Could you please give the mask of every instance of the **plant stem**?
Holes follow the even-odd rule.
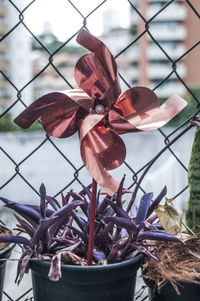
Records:
[[[94,240],[95,226],[96,205],[97,184],[97,183],[93,178],[92,185],[92,193],[90,210],[89,227],[89,235],[88,246],[87,261],[87,265],[92,265],[93,255]]]
[[[189,230],[187,231],[189,232],[193,235],[195,236],[197,234],[193,232],[192,229],[187,226],[186,223],[185,223],[182,221],[183,226],[187,229],[185,230]]]
[[[132,197],[128,205],[127,209],[127,213],[129,212],[135,200],[139,187],[145,176],[151,167],[162,154],[175,142],[189,130],[194,126],[196,125],[195,123],[191,122],[190,122],[188,126],[183,130],[170,142],[151,160],[147,166],[139,179],[137,183],[134,191],[132,195]]]

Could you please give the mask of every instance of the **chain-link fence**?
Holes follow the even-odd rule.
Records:
[[[172,54],[165,45],[166,41],[162,38],[157,37],[156,33],[152,28],[156,24],[157,28],[162,28],[162,19],[165,25],[169,25],[170,21],[174,27],[176,17],[180,12],[175,10],[175,16],[170,16],[170,18],[165,17],[165,12],[175,5],[179,5],[187,11],[185,18],[178,20],[181,25],[185,23],[185,27],[190,26],[190,30],[188,34],[199,32],[200,26],[199,4],[195,1],[180,1],[176,0],[166,1],[121,0],[121,7],[125,4],[130,6],[130,15],[134,19],[130,26],[129,43],[124,45],[122,40],[119,53],[115,53],[115,57],[117,61],[130,51],[134,46],[143,47],[140,43],[144,38],[150,44],[156,46],[162,56],[157,62],[164,61],[170,69],[162,79],[155,76],[154,80],[148,83],[153,89],[156,92],[168,82],[172,79],[176,85],[180,85],[184,90],[184,95],[189,101],[189,108],[174,124],[177,126],[158,130],[156,134],[159,140],[167,144],[171,139],[181,128],[186,126],[191,117],[199,113],[199,108],[198,89],[193,89],[192,85],[186,76],[182,75],[179,65],[183,62],[187,61],[187,57],[192,57],[194,52],[199,51],[200,41],[195,37],[189,44],[185,45],[184,51],[178,55]],[[16,151],[20,152],[20,159],[16,158],[5,144],[0,145],[1,160],[6,160],[9,171],[9,175],[6,179],[2,178],[0,185],[0,189],[4,194],[5,189],[12,189],[12,184],[15,180],[20,178],[24,185],[29,187],[34,194],[38,195],[38,188],[24,172],[24,165],[28,166],[33,157],[38,153],[46,156],[46,145],[52,149],[53,148],[62,162],[62,166],[70,166],[70,173],[65,177],[64,167],[62,171],[65,184],[63,187],[58,186],[58,190],[53,194],[56,196],[70,187],[77,183],[81,184],[84,176],[81,177],[81,172],[85,169],[81,163],[77,168],[77,158],[73,161],[70,156],[70,143],[67,150],[63,150],[58,141],[44,134],[39,136],[37,141],[27,153],[23,153],[23,142]],[[0,117],[3,118],[8,115],[12,115],[13,109],[21,104],[21,112],[28,104],[23,97],[23,92],[36,82],[44,73],[44,78],[48,69],[52,68],[57,77],[59,76],[66,83],[66,89],[73,88],[73,85],[59,67],[54,61],[55,57],[72,41],[77,34],[77,30],[64,42],[51,52],[45,43],[46,42],[35,35],[29,26],[27,25],[24,17],[26,13],[37,0],[30,1],[24,9],[19,9],[17,1],[6,0],[6,1],[1,0],[0,6],[5,7],[11,6],[16,10],[18,17],[15,24],[7,31],[1,32],[0,41],[0,45],[4,45],[5,41],[11,36],[15,35],[17,28],[22,26],[29,34],[48,60],[39,70],[37,69],[31,79],[27,82],[22,87],[11,80],[9,73],[2,68],[0,83],[4,82],[14,92],[15,96],[4,108]],[[92,28],[89,28],[90,18],[110,2],[110,0],[100,1],[95,8],[92,0],[91,3],[91,10],[85,15],[80,9],[77,1],[66,0],[66,4],[71,6],[74,11],[74,15],[78,16],[84,27],[92,32]],[[146,162],[138,163],[136,168],[133,160],[127,160],[124,164],[124,171],[131,180],[127,183],[130,189],[137,183],[138,178],[148,163],[150,158]],[[180,154],[177,155],[176,149],[173,147],[168,149],[169,152],[180,166],[182,173],[187,174],[187,162],[184,162]],[[16,299],[16,292],[11,296],[11,291],[4,292],[5,300],[29,300],[25,297],[31,295],[30,290],[24,289],[25,293]],[[119,70],[119,76],[123,86],[130,88],[137,80],[130,80],[126,73]],[[147,299],[147,292],[143,286],[137,291],[136,300],[143,300]],[[172,197],[176,198],[188,189],[186,184]],[[151,15],[148,15],[145,10],[146,5],[152,6],[153,9]],[[189,15],[191,20],[194,20],[199,28],[195,27],[193,23],[188,24]],[[172,38],[174,44],[179,42],[179,38]],[[53,172],[47,176],[56,180]],[[109,37],[112,38],[115,33],[112,30]],[[134,159],[140,162],[140,158],[138,153],[138,157]],[[141,186],[141,190],[144,191],[146,187]],[[131,65],[134,69],[137,63]],[[73,27],[73,22],[68,25]],[[194,64],[187,68],[193,68]],[[198,74],[200,85],[200,74]],[[0,13],[1,17],[5,15]],[[184,38],[181,43],[184,44]],[[48,11],[48,3],[46,8]],[[148,62],[152,59],[148,58]]]

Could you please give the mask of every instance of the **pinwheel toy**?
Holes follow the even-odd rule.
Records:
[[[95,181],[110,195],[117,191],[118,185],[117,181],[106,171],[117,168],[124,162],[126,154],[126,149],[123,141],[118,134],[141,131],[147,131],[156,129],[164,125],[182,110],[186,106],[186,102],[178,96],[171,96],[163,105],[159,106],[159,102],[157,97],[153,91],[144,87],[136,87],[129,89],[120,96],[121,92],[117,72],[116,62],[113,56],[107,47],[98,39],[82,28],[77,36],[77,42],[92,52],[81,57],[78,61],[75,68],[75,78],[80,89],[68,90],[61,92],[50,93],[43,96],[34,102],[27,108],[15,119],[15,123],[25,129],[30,127],[39,117],[45,130],[49,135],[60,138],[65,138],[71,136],[78,130],[80,139],[81,154],[84,164]]]
[[[97,183],[110,195],[114,194],[118,188],[118,183],[107,171],[117,168],[124,162],[126,154],[126,149],[123,140],[118,136],[121,134],[131,132],[154,130],[164,125],[182,110],[186,106],[186,102],[178,96],[172,96],[165,103],[160,106],[158,99],[154,92],[147,88],[143,87],[136,87],[129,89],[120,96],[121,92],[117,71],[116,61],[107,47],[98,39],[82,28],[77,36],[77,42],[92,52],[81,57],[78,61],[75,67],[75,78],[80,89],[69,90],[62,92],[56,92],[45,95],[34,102],[27,108],[15,119],[15,123],[25,129],[30,127],[36,120],[40,119],[45,130],[49,135],[60,138],[65,138],[71,136],[78,130],[80,139],[81,156],[84,164],[93,178],[88,246],[88,265],[92,264],[95,223],[96,197]]]

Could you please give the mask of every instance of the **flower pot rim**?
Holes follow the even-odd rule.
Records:
[[[121,267],[123,268],[130,265],[131,264],[138,263],[142,261],[144,256],[142,255],[144,254],[138,254],[138,255],[130,259],[124,260],[120,262],[108,264],[106,265],[98,265],[86,266],[67,264],[62,264],[62,269],[81,271],[81,270],[90,271],[99,271],[97,270],[105,271],[111,269],[117,269]],[[35,264],[43,265],[47,267],[50,267],[51,262],[46,260],[34,259],[30,261],[32,262],[30,263]]]

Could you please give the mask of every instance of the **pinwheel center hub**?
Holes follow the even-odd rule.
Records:
[[[103,114],[105,110],[104,106],[100,104],[99,104],[95,106],[95,112],[98,114]]]

